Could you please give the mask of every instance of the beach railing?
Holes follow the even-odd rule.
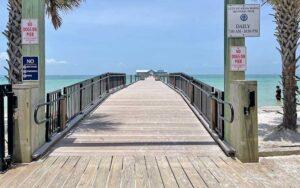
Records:
[[[208,125],[211,130],[218,134],[219,138],[223,140],[224,138],[224,121],[233,122],[234,117],[234,113],[232,105],[224,100],[224,92],[215,88],[192,77],[183,73],[172,73],[165,76],[161,76],[160,80],[165,83],[172,87],[182,94],[197,111]],[[224,106],[228,106],[231,112],[231,116],[229,120],[224,117]]]
[[[49,142],[54,134],[64,129],[66,124],[80,114],[86,109],[92,106],[95,102],[108,96],[110,93],[123,87],[126,85],[126,74],[120,73],[106,73],[74,84],[63,88],[63,90],[58,90],[47,94],[47,98],[46,102],[41,104],[37,105],[34,113],[34,118],[36,123],[39,124],[46,123],[46,141]],[[37,115],[40,108],[46,106],[46,116],[44,120],[39,120]],[[138,76],[133,76],[130,83],[133,83],[139,80]]]

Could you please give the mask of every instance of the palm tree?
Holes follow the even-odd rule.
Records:
[[[297,51],[299,38],[300,36],[299,32],[300,10],[300,0],[266,0],[265,2],[271,4],[275,12],[274,16],[276,24],[277,25],[275,35],[279,44],[279,48],[277,48],[280,53],[282,61],[282,71],[283,97],[283,123],[278,127],[287,129],[296,130],[297,128],[297,93],[298,91],[297,82],[299,79],[296,75],[297,63],[300,57],[297,57],[296,53]]]
[[[22,0],[8,0],[8,4],[9,18],[6,30],[2,33],[7,37],[8,43],[8,50],[7,48],[8,58],[7,62],[8,64],[8,69],[6,66],[5,68],[8,72],[7,78],[11,84],[17,84],[22,82],[22,67],[21,60],[22,56],[21,33],[22,8]],[[45,7],[46,13],[51,19],[53,25],[56,30],[62,25],[62,19],[59,12],[63,11],[65,12],[79,6],[85,0],[45,0]]]

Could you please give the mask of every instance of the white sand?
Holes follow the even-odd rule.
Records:
[[[288,130],[278,130],[277,126],[281,124],[282,122],[282,112],[282,108],[278,107],[263,107],[258,110],[258,120],[259,126],[258,130],[259,140],[259,147],[260,151],[269,148],[280,148],[293,147],[294,150],[296,146],[300,148],[300,109],[298,109],[298,132],[296,132]]]

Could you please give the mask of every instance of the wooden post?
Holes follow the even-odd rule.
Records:
[[[190,92],[189,90],[190,96],[190,102],[193,106],[194,100],[194,91],[193,78],[189,81],[189,84],[190,88],[189,86]]]
[[[225,81],[224,85],[225,97],[225,101],[233,102],[234,101],[230,101],[230,96],[234,93],[230,93],[230,85],[233,80],[245,80],[245,73],[244,71],[234,72],[230,70],[230,47],[233,46],[244,46],[245,44],[245,38],[228,38],[227,35],[227,5],[230,4],[244,4],[246,0],[225,0],[224,13],[225,13],[224,20],[225,25],[224,28],[224,81]],[[230,142],[230,137],[231,127],[230,123],[225,122],[225,141]],[[230,117],[230,111],[226,106],[225,111],[225,117]]]
[[[233,106],[235,114],[234,122],[230,125],[232,126],[231,133],[230,143],[236,150],[236,157],[241,161],[246,163],[253,162],[258,162],[259,157],[258,156],[258,131],[257,108],[257,81],[233,81],[231,85],[231,101],[233,101]]]
[[[209,127],[213,130],[215,130],[217,128],[218,118],[218,104],[216,100],[212,99],[210,99],[210,107],[211,113],[210,111],[211,117],[211,122],[210,126],[212,127]],[[217,92],[213,92],[215,93],[211,94],[217,98],[218,97],[217,94],[218,96]]]
[[[36,125],[33,119],[33,113],[35,108],[37,104],[45,102],[45,0],[22,0],[22,19],[38,19],[38,44],[22,44],[21,49],[22,47],[22,56],[34,56],[38,57],[38,81],[25,81],[21,84],[15,85],[13,87],[15,93],[18,98],[18,107],[17,112],[15,118],[14,137],[15,149],[15,153],[14,160],[17,162],[31,162],[31,157],[32,153],[42,146],[45,142],[45,124]],[[38,119],[41,120],[45,118],[45,108],[40,108],[38,115]]]
[[[67,116],[67,105],[66,100],[67,102],[65,95],[62,100],[60,102],[60,108],[59,106],[60,110],[60,129],[63,130],[65,129],[65,127],[67,119],[66,120]]]
[[[18,163],[27,163],[31,162],[32,158],[32,153],[37,149],[40,144],[45,143],[45,126],[43,132],[40,132],[38,128],[40,125],[35,124],[33,119],[35,104],[37,103],[39,90],[38,85],[28,84],[29,85],[23,84],[13,85],[13,90],[15,94],[18,98],[18,104],[15,115],[14,126],[14,161]],[[42,136],[43,140],[40,140],[40,136]],[[41,125],[44,126],[46,125]]]

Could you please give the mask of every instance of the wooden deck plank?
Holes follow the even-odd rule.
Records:
[[[249,167],[250,168],[245,167],[247,166],[241,163],[241,162],[237,160],[233,160],[232,158],[224,157],[220,157],[224,162],[228,164],[234,171],[247,182],[252,185],[256,186],[257,187],[268,187],[272,186],[270,185],[265,186],[264,184],[268,184],[270,177],[264,173],[260,173],[257,171],[253,171],[253,169]],[[263,181],[257,181],[257,178],[256,177],[261,178],[265,180]],[[257,174],[257,175],[255,178],[255,174]],[[275,178],[274,181],[276,181]]]
[[[64,184],[63,183],[63,187],[68,188],[72,188],[76,187],[88,164],[89,164],[90,158],[91,157],[81,157],[79,161],[77,163],[75,167],[74,169],[73,167],[72,173],[68,178]]]
[[[111,166],[112,161],[112,157],[110,156],[103,156],[101,160],[99,165],[97,173],[93,187],[98,188],[105,188],[107,186],[109,174]]]
[[[26,165],[19,165],[14,168],[9,170],[4,174],[3,175],[0,179],[0,187],[7,187],[7,186],[10,182],[11,181],[26,169]]]
[[[102,157],[92,157],[82,176],[81,177],[81,178],[77,185],[77,188],[88,188],[93,187],[94,182],[96,177],[98,168],[101,158]]]
[[[108,181],[108,187],[120,187],[121,183],[122,166],[123,164],[123,157],[118,156],[114,156],[112,160],[112,164],[110,173]]]
[[[27,178],[21,185],[24,187],[31,187],[37,182],[38,182],[43,175],[44,174],[47,172],[52,165],[57,159],[57,157],[48,157],[42,164],[39,169],[38,169],[35,171],[29,176]]]
[[[125,156],[123,160],[123,167],[121,179],[121,188],[135,188],[135,160],[133,156]]]
[[[168,161],[167,161],[165,156],[158,156],[160,157],[156,157],[157,162],[159,169],[164,185],[164,187],[169,188],[173,188],[178,187],[178,185],[175,178],[170,166],[169,165]]]
[[[240,187],[253,187],[258,186],[254,184],[250,184],[238,175],[238,173],[237,173],[230,168],[232,167],[229,166],[222,160],[218,157],[210,157],[211,161],[217,166],[217,169],[216,170],[220,171],[221,175],[222,173],[226,178],[227,179],[235,185],[235,186]]]
[[[209,157],[198,157],[198,159],[200,162],[201,163],[202,161],[203,166],[205,166],[218,181],[222,187],[237,187],[237,186],[233,184],[227,176],[218,170],[218,168]]]
[[[64,184],[67,180],[70,175],[71,175],[72,171],[77,163],[79,161],[80,157],[69,157],[66,163],[57,174],[53,180],[48,187],[49,188],[55,188],[63,186]]]
[[[139,187],[150,188],[149,180],[148,177],[146,164],[145,157],[143,156],[135,156],[135,183],[137,188]]]
[[[155,157],[151,156],[146,156],[146,165],[149,179],[150,187],[160,188],[164,188],[164,186],[159,169],[158,168],[157,163]]]
[[[26,165],[26,169],[25,169],[19,174],[15,177],[8,183],[10,188],[16,188],[20,186],[20,182],[21,183],[29,176],[35,171],[39,169],[40,167],[41,162],[34,162],[28,165]],[[7,187],[5,184],[4,187]]]
[[[35,182],[34,186],[35,188],[48,187],[48,185],[52,182],[56,175],[59,171],[62,166],[64,165],[68,158],[69,157],[62,156],[57,159],[44,175],[42,175],[41,179],[37,182]]]
[[[185,171],[183,170],[181,165],[178,161],[177,157],[175,156],[168,156],[167,159],[168,162],[174,175],[174,176],[179,187],[191,188],[193,187],[189,179],[186,175]]]
[[[195,169],[189,160],[185,156],[182,156],[178,157],[178,160],[183,169],[188,177],[194,188],[195,187],[208,187],[205,182],[204,182],[202,178]]]
[[[212,174],[203,164],[202,162],[197,159],[197,157],[193,156],[189,156],[189,159],[198,173],[202,178],[207,186],[212,188],[216,187],[220,187],[220,185],[218,181]]]

